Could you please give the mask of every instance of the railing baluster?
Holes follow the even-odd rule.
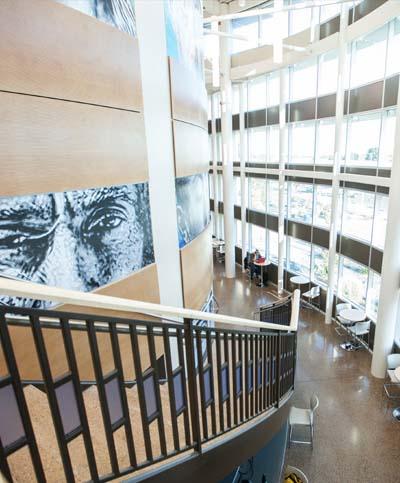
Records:
[[[30,316],[31,326],[39,362],[44,381],[49,404],[52,416],[58,444],[66,478],[68,482],[74,482],[75,480],[67,443],[65,439],[64,431],[53,380],[51,372],[45,344],[40,324],[39,317],[35,316]]]
[[[137,329],[135,325],[130,325],[130,335],[133,359],[135,371],[140,409],[143,432],[146,455],[147,461],[152,461],[153,457],[150,433],[149,428],[149,423],[147,417],[146,403],[143,382],[143,377],[139,345],[138,340]]]
[[[248,336],[246,333],[244,336],[245,351],[244,349],[245,365],[245,386],[244,390],[245,396],[245,418],[248,419],[250,415],[249,398],[250,379],[249,374],[249,353],[248,340]]]
[[[45,476],[41,459],[36,440],[25,397],[22,386],[18,368],[5,316],[3,312],[0,315],[0,339],[9,374],[12,380],[12,384],[21,418],[23,427],[28,445],[32,463],[36,477],[39,482],[45,482]],[[11,481],[11,477],[7,460],[3,448],[0,448],[1,452],[0,454],[1,470],[6,479]]]
[[[254,356],[254,336],[252,333],[249,337],[250,347],[250,352],[251,364],[250,368],[251,374],[251,380],[252,386],[250,392],[250,414],[252,418],[254,415],[254,409],[255,389],[256,385],[255,370],[256,362]]]
[[[165,354],[167,372],[168,386],[169,395],[170,403],[169,401],[172,426],[174,447],[177,452],[180,449],[179,436],[176,411],[176,404],[174,386],[172,365],[169,335],[169,327],[163,327],[163,334]]]
[[[205,397],[205,387],[204,380],[203,363],[202,342],[201,333],[201,329],[195,330],[196,338],[196,343],[198,366],[198,370],[200,390],[201,402],[202,425],[203,427],[203,439],[208,440],[208,430],[207,413]]]
[[[240,421],[241,423],[244,419],[244,400],[247,390],[245,383],[246,379],[243,373],[243,336],[242,334],[238,334],[238,348],[240,364],[241,382],[242,387],[241,394],[239,399],[240,415]]]
[[[155,346],[154,337],[153,327],[151,326],[147,326],[148,344],[150,359],[154,374],[155,396],[158,409],[158,424],[160,444],[161,453],[165,456],[167,455],[165,432],[163,414],[161,398],[160,393],[159,378],[157,362]]]
[[[61,317],[60,322],[66,355],[70,372],[71,372],[75,395],[77,401],[77,405],[82,427],[82,431],[90,473],[93,481],[98,481],[99,477],[94,452],[84,401],[80,385],[78,368],[74,348],[69,321],[65,317]]]
[[[185,366],[186,366],[188,375],[189,374],[189,370],[188,366],[185,362],[183,350],[183,343],[182,332],[180,328],[177,328],[177,338],[178,354],[180,367],[182,367],[182,389],[184,402],[183,417],[185,434],[185,438],[186,446],[190,446],[191,444],[190,426],[189,419],[189,409],[188,402],[186,385]],[[186,350],[188,350],[188,346],[186,346]],[[197,422],[198,424],[198,417]]]
[[[124,417],[124,425],[129,457],[130,463],[132,467],[136,467],[137,463],[131,423],[126,393],[123,381],[123,369],[119,345],[117,330],[115,322],[109,324],[112,349],[115,367],[118,373],[117,379],[118,381],[121,398],[122,409]]]
[[[236,335],[233,331],[231,334],[231,349],[232,357],[231,366],[231,370],[233,385],[233,395],[232,400],[234,417],[234,425],[238,425],[238,399],[237,394],[238,390],[237,383],[237,378],[236,373],[238,365],[236,352],[237,354],[236,346],[237,342]]]
[[[104,425],[107,444],[108,448],[112,471],[115,475],[119,475],[119,467],[112,427],[108,406],[107,399],[101,366],[101,360],[97,341],[95,325],[93,320],[86,320],[89,343],[98,392],[99,396],[100,404]]]
[[[196,377],[195,354],[194,344],[193,323],[192,319],[184,319],[187,366],[189,391],[190,405],[190,409],[192,428],[193,440],[195,444],[195,448],[200,454],[202,450],[202,445],[199,419],[200,417],[198,403],[198,398]]]
[[[220,431],[224,433],[224,406],[222,398],[222,376],[221,369],[222,371],[221,364],[221,347],[220,334],[217,330],[216,335],[216,342],[217,364],[217,368],[218,390],[219,416],[220,426]]]
[[[263,355],[263,372],[264,370],[263,379],[263,409],[264,411],[267,407],[267,391],[268,387],[267,383],[268,371],[268,357],[267,344],[268,336],[264,334],[262,337]]]
[[[281,380],[281,334],[279,331],[277,338],[277,364],[276,362],[277,367],[276,372],[277,376],[277,389],[276,391],[277,395],[277,399],[276,404],[278,409],[280,406],[280,400]]]
[[[211,417],[212,431],[213,435],[217,435],[216,422],[215,396],[214,379],[213,362],[212,347],[211,332],[209,328],[206,332],[206,342],[208,362],[210,374],[210,379],[211,399],[212,397],[211,406]]]
[[[227,395],[228,393],[226,405],[227,409],[227,425],[229,429],[231,426],[231,402],[232,398],[231,395],[231,391],[229,375],[229,366],[230,368],[229,359],[229,347],[228,334],[226,331],[224,334],[224,350],[226,369],[226,376],[227,382],[226,380],[227,388]]]

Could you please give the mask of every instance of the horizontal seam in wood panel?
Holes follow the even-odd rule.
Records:
[[[186,121],[172,117],[173,121],[180,122],[189,125],[199,128],[208,133],[208,129],[207,129],[202,126],[198,124],[196,124],[192,122]]]
[[[56,97],[50,97],[41,95],[5,90],[0,89],[0,93],[6,93],[31,97],[60,101],[86,105],[103,108],[111,109],[119,111],[130,112],[140,114],[143,112],[137,110],[122,108],[117,107],[93,103],[86,102],[77,100],[60,98]]]

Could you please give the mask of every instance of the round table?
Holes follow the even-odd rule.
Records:
[[[344,319],[350,323],[351,324],[355,324],[353,323],[364,321],[366,317],[366,315],[364,311],[357,309],[346,309],[341,311],[340,312],[340,317]]]
[[[268,260],[264,260],[263,262],[259,262],[255,260],[253,263],[254,263],[254,265],[261,267],[261,281],[259,286],[262,287],[264,287],[263,281],[264,267],[269,265],[271,262]]]
[[[310,280],[306,277],[302,275],[298,275],[290,278],[290,282],[296,285],[302,285],[310,283]]]
[[[346,325],[353,325],[358,322],[361,322],[365,320],[366,316],[365,312],[359,309],[346,309],[341,311],[339,315],[343,319],[343,323],[347,322]],[[351,341],[347,341],[339,345],[341,348],[348,351],[352,351],[356,349],[354,345]]]
[[[400,421],[400,407],[398,407],[394,409],[392,413],[393,417],[397,420]],[[394,374],[396,378],[400,383],[400,366],[394,370]]]

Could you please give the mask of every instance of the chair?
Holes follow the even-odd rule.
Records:
[[[361,349],[362,345],[361,343],[357,343],[359,338],[365,335],[368,335],[368,339],[367,343],[369,347],[369,342],[370,326],[371,322],[368,320],[369,321],[359,322],[348,328],[349,332],[353,335],[353,342],[352,340],[353,349],[351,350],[356,350]]]
[[[340,325],[341,326],[348,324],[347,323],[344,319],[340,317],[340,312],[344,310],[351,309],[352,307],[350,303],[341,303],[336,305],[336,320]],[[342,336],[346,334],[339,329],[341,328],[337,326],[335,329],[336,333],[340,336]]]
[[[395,373],[395,369],[400,366],[400,354],[389,354],[387,357],[387,373],[390,379],[391,383],[384,383],[383,387],[386,394],[389,399],[400,399],[400,391],[397,391],[397,395],[391,392],[391,388],[395,388],[400,389],[400,381],[396,378]]]
[[[302,294],[302,297],[308,299],[308,304],[312,306],[316,306],[320,309],[320,295],[321,295],[319,286],[314,286],[308,291]],[[315,299],[317,299],[317,302],[314,302]]]
[[[317,396],[313,394],[310,399],[310,409],[306,409],[298,408],[293,406],[290,411],[289,420],[289,448],[291,443],[310,444],[313,449],[314,429],[314,411],[318,408],[319,404],[319,400]],[[310,429],[310,441],[301,441],[292,439],[293,427],[297,425],[300,426],[308,426]]]

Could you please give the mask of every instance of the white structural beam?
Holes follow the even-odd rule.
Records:
[[[392,352],[399,309],[400,265],[400,190],[394,185],[389,193],[389,198],[386,236],[383,257],[381,276],[381,282],[377,320],[375,331],[374,346],[371,370],[372,375],[379,378],[384,378],[386,373],[387,366],[386,361],[387,355]],[[391,174],[392,180],[397,182],[400,178],[400,88],[398,92],[394,153]]]
[[[138,32],[142,82],[144,106],[144,118],[146,134],[149,181],[150,203],[155,259],[157,265],[160,300],[162,304],[182,307],[183,303],[178,233],[175,186],[175,171],[171,122],[169,80],[165,29],[164,4],[163,0],[153,0],[149,2],[136,2],[136,20]]]
[[[286,106],[286,81],[287,69],[280,69],[280,93],[279,116],[279,169],[278,222],[278,275],[277,279],[278,295],[283,294],[284,282],[284,253],[285,245],[284,233],[285,215],[284,211],[285,175],[285,165],[287,157],[286,149],[287,145]]]
[[[245,170],[246,166],[245,131],[245,110],[246,108],[244,83],[239,84],[239,116],[240,138],[240,174],[241,196],[241,223],[242,245],[242,268],[245,272],[244,259],[248,251],[247,244],[246,215],[247,207],[246,178],[246,174]]]
[[[213,228],[215,236],[220,239],[218,221],[219,215],[218,211],[219,201],[218,177],[217,162],[218,162],[217,157],[216,130],[216,114],[215,97],[212,93],[210,97],[211,101],[211,149],[213,172],[213,189],[214,211],[214,224]]]
[[[335,272],[336,250],[339,215],[338,211],[339,199],[340,177],[340,169],[342,154],[342,132],[344,100],[344,83],[345,61],[347,44],[346,41],[346,33],[348,22],[348,7],[344,4],[341,10],[339,40],[338,73],[336,100],[335,134],[334,157],[332,179],[332,189],[331,212],[329,243],[328,268],[328,281],[326,301],[325,323],[329,325],[332,321],[332,314],[334,297],[335,281]]]
[[[221,112],[222,157],[223,171],[223,191],[224,213],[225,264],[225,277],[230,278],[235,278],[235,235],[234,212],[234,191],[233,168],[232,139],[232,85],[230,77],[230,43],[231,41],[229,37],[220,37],[220,60]],[[230,33],[230,22],[226,21],[221,23],[220,27],[223,33]]]

